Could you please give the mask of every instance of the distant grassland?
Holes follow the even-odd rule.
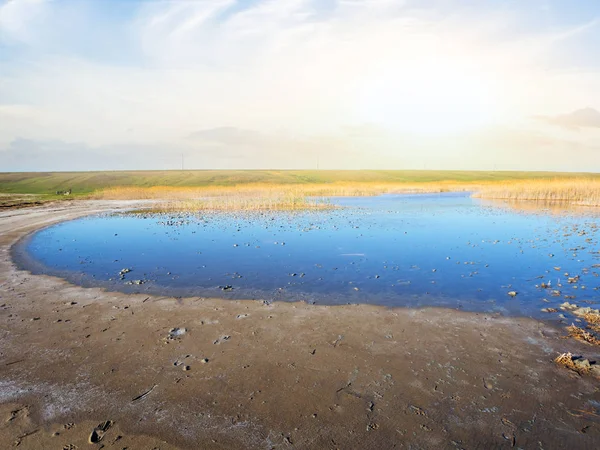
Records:
[[[600,206],[600,174],[532,172],[417,171],[284,171],[248,170],[230,171],[199,171],[66,172],[62,173],[0,173],[0,194],[7,198],[29,194],[31,199],[43,201],[77,197],[82,198],[123,200],[130,199],[145,199],[162,200],[162,207],[168,209],[202,210],[297,209],[328,208],[333,206],[324,198],[334,196],[362,196],[386,193],[472,191],[476,197],[511,200],[567,201],[590,206]],[[55,193],[72,188],[72,196],[66,197]]]
[[[321,170],[316,171],[286,170],[196,170],[194,171],[130,171],[94,172],[0,173],[0,193],[39,194],[53,194],[57,191],[71,188],[74,195],[85,195],[95,191],[113,187],[148,187],[157,186],[180,187],[228,186],[251,184],[287,185],[292,184],[369,183],[391,184],[437,182],[484,182],[522,180],[549,178],[596,177],[600,180],[600,174],[584,174],[541,172],[514,172],[456,171],[420,171],[374,170],[341,171]]]

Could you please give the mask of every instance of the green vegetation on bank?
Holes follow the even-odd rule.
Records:
[[[184,171],[121,171],[99,172],[42,172],[20,173],[0,173],[0,193],[41,194],[55,197],[57,192],[71,188],[73,196],[85,195],[101,189],[122,186],[142,187],[161,186],[184,187],[229,186],[257,183],[278,185],[289,184],[363,183],[383,183],[484,182],[524,180],[546,178],[570,178],[575,177],[600,178],[600,174],[543,172],[489,171],[433,171],[389,170],[305,170],[189,170]]]

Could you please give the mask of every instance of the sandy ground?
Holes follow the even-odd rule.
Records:
[[[388,309],[370,306],[332,306],[193,298],[181,299],[114,293],[77,287],[59,279],[17,270],[10,259],[10,246],[30,231],[54,222],[109,209],[131,206],[122,202],[74,202],[68,205],[52,205],[0,212],[0,447],[34,449],[163,449],[184,448],[385,449],[484,449],[507,448],[538,449],[600,449],[600,381],[555,366],[552,361],[559,352],[568,351],[593,358],[600,356],[597,348],[562,338],[564,331],[534,320],[438,309]],[[170,329],[185,328],[185,334],[169,338]],[[89,443],[92,432],[100,426],[94,437],[96,444]]]

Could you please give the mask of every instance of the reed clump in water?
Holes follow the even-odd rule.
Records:
[[[584,314],[583,317],[588,324],[588,328],[592,330],[597,333],[600,333],[600,313],[594,312],[591,312]]]
[[[301,191],[288,186],[281,188],[273,186],[245,186],[241,188],[231,187],[179,187],[157,186],[155,187],[120,187],[106,189],[93,194],[91,198],[120,200],[125,199],[158,200],[160,209],[174,211],[189,211],[212,210],[218,211],[237,210],[286,210],[327,209],[333,206],[322,198],[310,198]]]
[[[335,208],[331,203],[324,200],[290,196],[258,197],[221,196],[192,200],[174,200],[165,202],[161,202],[158,206],[159,209],[169,211],[271,211],[279,210],[283,211],[298,210],[319,210]]]
[[[550,202],[565,202],[574,203],[587,206],[600,206],[600,180],[591,178],[573,178],[569,179],[547,179],[492,183],[483,185],[474,197],[513,200],[530,200]]]
[[[570,325],[567,329],[569,336],[574,338],[574,339],[594,345],[600,345],[600,339],[599,339],[591,333],[586,331],[582,328],[578,327],[574,325]]]

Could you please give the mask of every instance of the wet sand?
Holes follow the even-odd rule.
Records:
[[[480,449],[501,448],[546,449],[600,448],[600,381],[557,367],[551,360],[565,350],[600,360],[599,349],[565,338],[563,330],[535,320],[437,309],[389,309],[367,305],[317,306],[300,303],[272,303],[128,295],[72,285],[61,279],[19,271],[11,261],[10,246],[28,233],[44,225],[100,211],[129,207],[131,203],[102,201],[51,205],[0,212],[0,444],[1,448],[50,449],[113,448],[117,449],[240,448]],[[88,443],[91,432],[102,423],[106,429],[97,445]],[[173,337],[172,328],[186,329],[185,333]]]

